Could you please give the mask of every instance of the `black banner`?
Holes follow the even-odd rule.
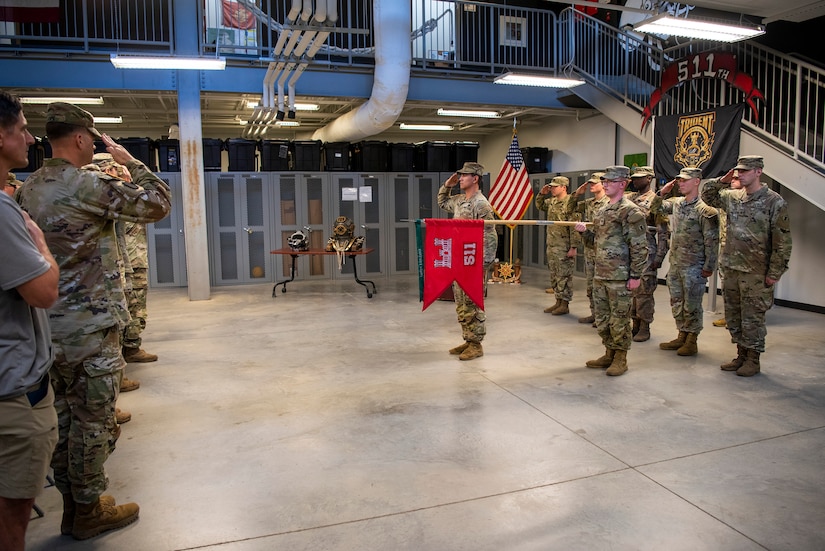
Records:
[[[676,176],[683,167],[701,167],[705,179],[718,177],[723,175],[736,164],[739,152],[741,121],[746,105],[743,103],[700,112],[656,117],[654,137],[654,170],[660,181],[668,181]]]

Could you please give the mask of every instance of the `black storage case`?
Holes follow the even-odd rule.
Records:
[[[388,146],[389,155],[388,170],[392,172],[405,172],[414,170],[415,162],[415,145],[410,143],[390,143]]]
[[[526,147],[521,149],[522,154],[526,167],[527,172],[531,174],[545,173],[550,172],[550,162],[552,157],[552,153],[548,148],[540,147]]]
[[[323,146],[325,162],[325,171],[347,171],[350,169],[349,164],[349,150],[350,144],[347,142],[325,142]]]
[[[165,139],[157,141],[159,168],[160,172],[180,172],[181,168],[180,162],[180,149],[179,140],[175,139]]]
[[[157,171],[156,156],[156,148],[154,143],[150,138],[128,137],[116,141],[130,152],[132,156],[144,163],[151,171]]]
[[[292,155],[290,140],[262,140],[259,145],[261,155],[260,159],[261,171],[286,171],[290,170],[290,158]]]
[[[20,171],[33,172],[43,166],[44,157],[44,149],[39,138],[35,138],[35,143],[31,144],[28,150],[28,155],[29,165],[24,169],[20,169]]]
[[[451,164],[453,168],[450,170],[457,170],[462,167],[465,162],[478,162],[478,156],[479,144],[476,142],[454,142],[452,145],[452,151]]]
[[[240,138],[231,138],[226,141],[226,148],[228,151],[229,163],[228,167],[229,171],[256,171],[256,163],[257,141]]]
[[[455,167],[451,165],[451,154],[452,144],[448,142],[430,141],[416,144],[415,170],[435,172],[448,172],[456,170],[461,167]]]
[[[352,145],[350,150],[351,154],[351,162],[352,170],[357,171],[367,171],[386,172],[388,165],[388,144],[384,141],[362,141]]]
[[[296,171],[321,171],[321,141],[317,140],[297,140],[292,142],[293,150],[293,165],[292,169]]]
[[[221,152],[223,145],[222,139],[203,138],[203,157],[204,171],[221,171]]]

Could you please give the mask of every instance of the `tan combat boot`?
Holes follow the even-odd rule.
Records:
[[[649,324],[641,319],[639,322],[639,329],[631,339],[635,342],[642,342],[646,341],[650,339],[650,335]]]
[[[554,294],[554,289],[552,288],[547,288],[546,287],[545,292],[549,294]]]
[[[88,504],[76,503],[76,513],[71,536],[78,540],[84,540],[108,531],[118,529],[126,526],[137,520],[139,513],[139,506],[134,503],[128,503],[124,505],[114,505],[114,502],[108,503],[99,498],[96,502]]]
[[[726,320],[725,318],[722,318],[715,320],[712,322],[713,326],[718,327],[726,327]]]
[[[452,355],[458,355],[465,351],[468,347],[470,343],[465,341],[464,343],[460,345],[449,350],[449,354]]]
[[[746,349],[746,358],[742,366],[736,370],[737,376],[750,377],[760,372],[760,354],[758,351],[751,349]]]
[[[467,347],[459,356],[459,360],[471,360],[483,356],[483,349],[481,343],[469,342]]]
[[[687,333],[683,331],[679,331],[678,336],[674,340],[662,343],[661,342],[659,346],[661,350],[677,350],[682,347],[685,343],[687,337]]]
[[[71,494],[62,494],[63,500],[63,514],[61,524],[61,535],[72,535],[74,521],[76,514],[76,502]],[[113,506],[115,505],[115,499],[111,496],[103,495],[99,497],[101,503]]]
[[[614,357],[615,350],[611,349],[606,349],[605,354],[601,357],[597,359],[593,360],[588,360],[585,365],[589,368],[606,368],[610,367]]]
[[[561,303],[561,300],[557,298],[555,304],[552,306],[545,308],[544,311],[546,313],[551,313],[557,308],[558,308]]]
[[[694,333],[687,333],[687,337],[684,344],[681,347],[677,349],[677,354],[681,356],[692,356],[698,354],[698,349],[697,342],[698,334]]]
[[[147,363],[157,361],[158,357],[157,355],[148,353],[142,349],[138,348],[123,348],[122,352],[124,359],[127,363]]]
[[[585,317],[582,317],[578,318],[578,323],[589,324],[591,324],[595,322],[595,318],[593,314],[590,315]]]
[[[118,424],[122,424],[126,423],[130,421],[132,416],[130,412],[122,410],[116,407],[115,412],[116,421]]]
[[[610,366],[606,371],[607,376],[620,376],[628,370],[628,367],[626,359],[627,351],[623,350],[615,350],[613,360]]]
[[[569,313],[569,302],[565,300],[561,300],[558,306],[551,311],[551,315],[565,315]]]
[[[121,382],[119,389],[121,393],[136,390],[141,386],[139,381],[129,379],[124,375]]]
[[[739,369],[744,363],[746,358],[747,350],[743,347],[741,345],[737,345],[737,357],[727,363],[721,365],[719,369],[726,371],[735,371]]]

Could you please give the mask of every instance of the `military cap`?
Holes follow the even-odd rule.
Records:
[[[549,184],[551,186],[565,186],[565,187],[569,186],[569,180],[567,177],[563,176],[557,176],[553,178]]]
[[[47,112],[47,122],[59,122],[84,127],[96,137],[100,138],[101,134],[94,126],[94,118],[92,114],[74,105],[63,102],[55,102],[48,105]]]
[[[700,168],[690,167],[684,167],[680,172],[677,178],[681,179],[685,179],[702,178],[702,171]]]
[[[628,167],[620,165],[616,165],[607,167],[604,173],[601,177],[601,180],[609,180],[626,179],[630,177],[630,170]]]
[[[484,168],[481,164],[474,162],[465,162],[462,168],[456,171],[457,173],[464,174],[472,174],[482,176],[484,172]]]
[[[648,166],[640,166],[634,168],[632,173],[630,176],[631,178],[644,177],[649,176],[654,177],[655,173],[652,167]]]
[[[596,172],[592,173],[589,179],[586,183],[600,183],[603,175],[604,177],[604,172]]]
[[[752,155],[748,155],[739,157],[737,164],[734,168],[736,170],[749,170],[759,168],[764,168],[764,160],[762,156]]]

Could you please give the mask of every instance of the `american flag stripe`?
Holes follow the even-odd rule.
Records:
[[[506,220],[520,219],[524,216],[533,198],[533,194],[524,162],[521,153],[516,135],[514,134],[511,144],[498,176],[491,189],[490,196],[490,202],[499,217]]]

